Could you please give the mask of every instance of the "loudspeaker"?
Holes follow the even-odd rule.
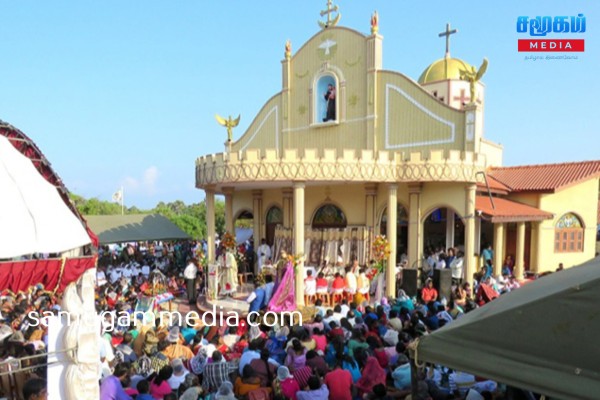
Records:
[[[412,297],[410,298],[417,296],[418,286],[417,287],[418,273],[418,269],[402,269],[402,284],[400,288],[404,290],[407,296]]]
[[[452,280],[451,269],[448,268],[444,269],[434,269],[433,282],[434,287],[438,290],[438,300],[441,300],[442,297],[444,297],[449,301],[451,297],[451,292]]]

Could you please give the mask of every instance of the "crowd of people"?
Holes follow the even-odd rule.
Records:
[[[307,275],[304,292],[311,297],[311,317],[300,324],[287,321],[272,325],[258,317],[256,326],[243,319],[236,325],[207,325],[199,318],[165,324],[160,318],[150,322],[134,317],[125,325],[107,316],[100,341],[100,392],[102,400],[123,399],[240,399],[244,400],[271,399],[403,399],[479,399],[504,398],[498,384],[465,373],[431,365],[418,375],[417,397],[411,397],[411,370],[407,349],[413,340],[449,324],[480,305],[478,294],[489,278],[482,276],[474,289],[467,282],[455,281],[450,300],[441,298],[428,276],[417,297],[410,298],[400,289],[396,299],[377,298],[369,269],[354,262],[349,266],[329,265]],[[153,277],[161,276],[159,292],[189,298],[190,284],[196,289],[202,285],[203,272],[194,261],[204,245],[200,242],[182,242],[173,244],[128,245],[120,249],[102,249],[98,270],[96,306],[98,312],[111,311],[133,314],[138,306],[141,294],[153,295],[156,287]],[[37,286],[27,294],[1,296],[0,337],[3,341],[2,361],[43,353],[48,344],[44,326],[33,326],[26,316],[30,310],[58,312],[61,299]],[[30,399],[44,398],[46,359],[20,361],[20,366],[3,363],[3,369],[32,367],[20,374],[2,375],[2,390],[5,395]],[[273,294],[275,282],[281,279],[275,266],[272,274],[266,274],[248,300],[251,311],[264,312]],[[462,254],[448,252],[456,258],[443,261],[450,267]],[[264,257],[266,251],[259,246],[257,258]],[[195,269],[195,278],[190,278],[187,269]]]
[[[53,293],[45,290],[42,285],[36,285],[28,291],[16,294],[4,289],[0,296],[0,397],[19,399],[24,394],[25,398],[40,399],[46,388],[45,380],[47,367],[48,330],[46,326],[40,322],[40,317],[56,314],[60,311],[60,298]]]

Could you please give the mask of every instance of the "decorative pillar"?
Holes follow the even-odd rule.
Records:
[[[254,242],[257,246],[260,244],[263,237],[261,230],[262,220],[263,222],[262,213],[262,190],[252,190],[253,204],[253,234]]]
[[[422,184],[420,183],[408,184],[409,196],[409,210],[408,243],[408,254],[409,268],[418,268],[423,249],[422,240],[421,203],[421,198]]]
[[[215,227],[215,192],[214,188],[208,188],[208,186],[205,190],[206,213],[207,235],[207,255],[208,263],[215,263],[215,234],[216,236]]]
[[[283,224],[284,228],[291,228],[293,224],[293,214],[292,216],[293,208],[293,188],[282,188],[282,194],[283,202],[282,200],[283,210],[282,208],[283,216]]]
[[[534,272],[539,273],[544,271],[541,271],[542,267],[542,241],[543,235],[542,231],[543,221],[540,221],[535,224],[535,236],[532,238],[533,246],[532,246],[535,250],[535,263],[532,263],[532,268]]]
[[[396,263],[397,241],[397,194],[398,184],[390,184],[388,187],[387,221],[387,236],[390,246],[390,251],[389,260],[386,271],[386,296],[389,298],[396,298]]]
[[[367,37],[367,53],[366,57],[367,75],[367,83],[366,88],[367,92],[365,97],[367,100],[367,115],[372,116],[377,114],[378,105],[377,102],[378,96],[377,87],[378,73],[382,68],[382,43],[383,37],[374,31],[371,36]],[[378,122],[377,118],[373,118],[366,121],[366,139],[365,148],[371,150],[377,151],[378,147],[376,131]]]
[[[477,255],[477,260],[481,260],[482,260],[481,253],[482,244],[481,243],[481,217],[477,216],[473,218],[475,218],[475,241],[474,250]],[[480,264],[477,264],[477,268],[481,268],[484,262],[480,261]]]
[[[446,208],[446,249],[454,247],[455,237],[455,211],[449,208]]]
[[[367,228],[372,229],[373,233],[377,233],[377,218],[376,214],[377,192],[377,185],[375,182],[374,184],[370,183],[365,185],[365,202],[366,206],[365,213],[365,220]]]
[[[493,247],[494,251],[493,270],[493,273],[495,277],[499,276],[501,273],[503,264],[504,242],[504,230],[505,224],[501,223],[495,223],[494,226],[494,243]]]
[[[516,253],[515,257],[514,276],[518,279],[523,279],[524,269],[525,243],[525,222],[518,222],[517,224]]]
[[[305,182],[294,182],[293,187],[293,198],[294,220],[293,228],[294,230],[294,254],[304,254],[304,234],[305,212]],[[304,306],[304,261],[302,256],[296,269],[295,280],[296,302],[297,306]]]
[[[234,220],[233,211],[233,193],[234,189],[231,187],[223,187],[223,191],[225,198],[225,230],[235,236]]]
[[[465,254],[464,259],[465,269],[465,280],[472,285],[473,281],[473,275],[476,269],[475,248],[475,204],[476,184],[468,184],[465,189],[465,243]]]
[[[293,80],[291,79],[292,75],[291,59],[292,53],[292,46],[290,41],[288,40],[285,45],[284,59],[281,61],[282,65],[282,81],[281,104],[282,116],[279,129],[276,129],[276,132],[286,132],[291,127],[290,116],[291,92],[291,88]],[[276,149],[279,155],[282,151],[281,144],[276,136]]]

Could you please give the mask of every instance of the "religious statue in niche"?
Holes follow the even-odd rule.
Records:
[[[329,83],[327,91],[324,96],[324,97],[327,102],[326,117],[322,120],[325,122],[336,119],[335,111],[336,105],[336,90],[334,85],[330,84]]]
[[[317,122],[323,122],[336,121],[337,118],[336,113],[336,107],[337,93],[336,82],[333,76],[325,75],[318,80],[317,85],[318,100],[317,105],[318,109],[316,114],[317,118]]]

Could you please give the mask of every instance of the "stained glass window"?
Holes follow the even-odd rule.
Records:
[[[558,229],[569,228],[582,228],[582,225],[578,217],[572,213],[565,213],[559,220],[556,225],[557,230]]]
[[[555,242],[554,246],[555,252],[583,252],[583,247],[584,231],[582,222],[574,213],[566,213],[557,221],[555,228]]]
[[[267,214],[267,223],[280,224],[284,223],[283,222],[283,214],[281,208],[275,206],[270,208]]]
[[[314,228],[345,228],[347,225],[347,220],[345,215],[342,210],[338,207],[332,204],[325,204],[318,209],[315,214],[313,219],[312,226]]]

